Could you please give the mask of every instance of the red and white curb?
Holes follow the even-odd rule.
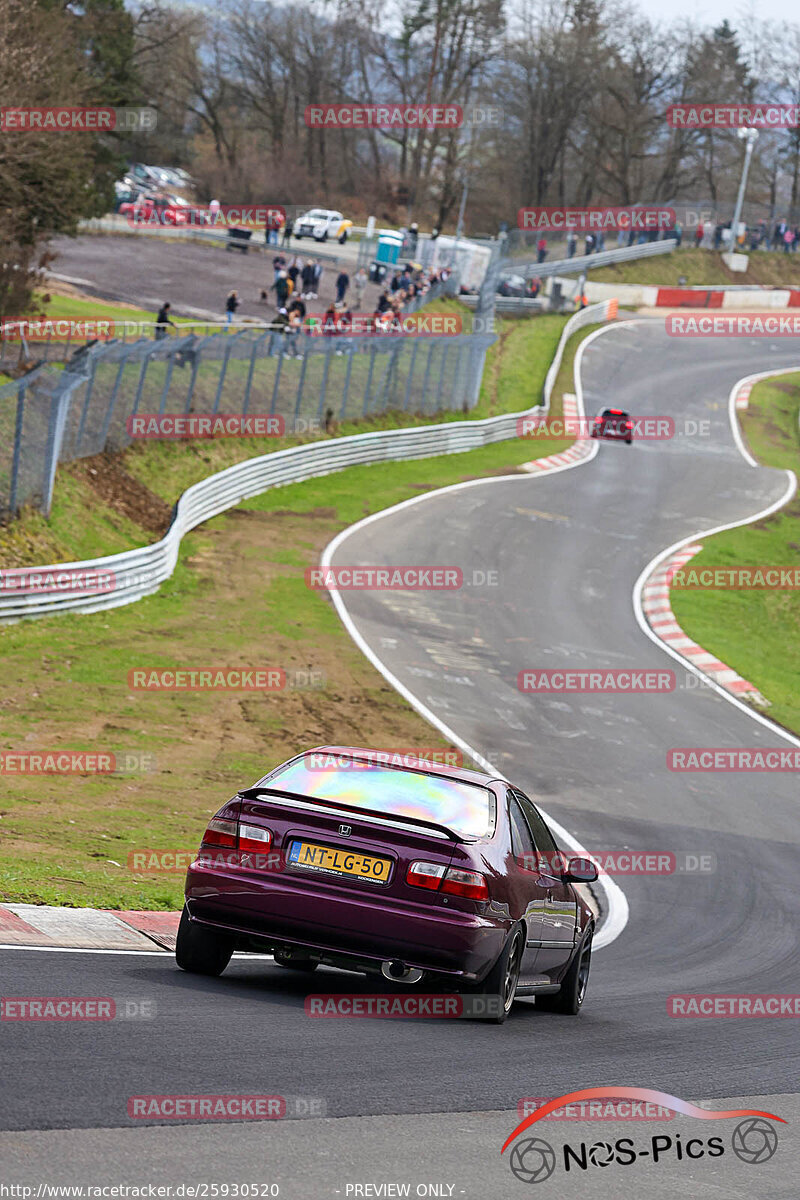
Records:
[[[530,474],[538,474],[573,465],[588,457],[593,447],[591,440],[585,437],[578,437],[571,446],[562,452],[525,463],[519,469]],[[579,428],[580,411],[576,395],[572,393],[565,393],[563,399],[563,413],[565,424],[571,421]],[[543,423],[548,418],[542,417]]]
[[[39,948],[108,949],[128,951],[153,951],[158,948],[168,951],[174,950],[180,914],[175,912],[139,911],[117,911],[22,904],[6,904],[0,907],[0,945],[35,947]]]
[[[674,572],[682,567],[703,548],[701,544],[692,544],[684,547],[661,563],[646,580],[642,590],[642,608],[647,621],[654,633],[671,648],[678,652],[713,681],[728,692],[761,707],[767,707],[770,702],[764,698],[755,686],[687,636],[676,620],[670,604],[670,582]]]
[[[743,385],[736,394],[735,401],[735,406],[736,410],[744,410],[748,408],[750,394],[753,386],[752,382]]]

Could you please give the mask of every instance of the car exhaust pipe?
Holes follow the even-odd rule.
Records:
[[[381,972],[384,977],[394,982],[400,982],[406,984],[414,984],[420,981],[423,976],[423,971],[417,968],[408,967],[406,964],[399,960],[386,960],[381,965]]]

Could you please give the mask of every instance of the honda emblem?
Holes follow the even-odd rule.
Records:
[[[344,824],[339,824],[339,834],[343,836],[350,836],[352,831],[351,826]]]

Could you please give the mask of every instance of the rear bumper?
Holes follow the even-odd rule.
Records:
[[[293,946],[329,956],[355,959],[368,967],[393,958],[424,971],[451,975],[469,982],[480,981],[498,959],[512,922],[447,908],[440,904],[377,903],[367,894],[347,892],[331,884],[279,875],[268,879],[243,871],[220,870],[191,866],[186,877],[187,908],[191,919],[234,933],[242,940],[252,936],[280,946]]]

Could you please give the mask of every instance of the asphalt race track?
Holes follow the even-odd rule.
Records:
[[[514,1126],[517,1100],[598,1085],[646,1086],[721,1108],[730,1096],[797,1121],[800,1042],[792,1020],[675,1020],[666,1014],[672,993],[788,993],[798,990],[797,781],[787,774],[679,774],[665,766],[670,747],[788,747],[780,734],[697,682],[643,634],[634,615],[632,588],[649,560],[680,538],[763,512],[786,492],[786,474],[748,465],[736,446],[728,415],[728,396],[736,380],[754,371],[799,363],[790,341],[668,340],[661,320],[624,323],[593,339],[583,356],[582,379],[587,413],[611,402],[636,413],[710,422],[710,433],[627,445],[602,443],[592,461],[548,477],[506,477],[428,496],[357,528],[337,547],[333,564],[457,565],[468,584],[457,592],[347,592],[346,607],[362,638],[391,674],[455,733],[541,801],[546,811],[592,851],[623,849],[713,856],[714,870],[620,879],[631,910],[622,934],[595,955],[586,1006],[578,1020],[537,1011],[521,1000],[503,1028],[456,1021],[313,1021],[304,1015],[306,992],[375,992],[375,986],[335,971],[317,971],[312,983],[261,960],[236,958],[219,981],[182,975],[167,956],[0,951],[0,973],[8,993],[150,998],[158,1010],[151,1021],[0,1025],[4,1085],[0,1093],[0,1124],[4,1130],[82,1130],[95,1132],[1,1135],[14,1179],[25,1179],[24,1165],[58,1157],[61,1182],[75,1166],[148,1155],[148,1178],[187,1180],[198,1161],[208,1169],[199,1178],[236,1179],[229,1160],[283,1181],[281,1196],[341,1196],[351,1180],[440,1179],[454,1184],[453,1197],[528,1195],[497,1151]],[[770,1165],[746,1166],[728,1154],[721,1162],[611,1169],[569,1181],[571,1195],[668,1196],[798,1196],[789,1143]],[[317,1099],[328,1119],[273,1125],[126,1130],[128,1096],[164,1094],[253,1093]],[[519,670],[535,668],[674,668],[677,690],[655,695],[526,695],[516,688]]]

